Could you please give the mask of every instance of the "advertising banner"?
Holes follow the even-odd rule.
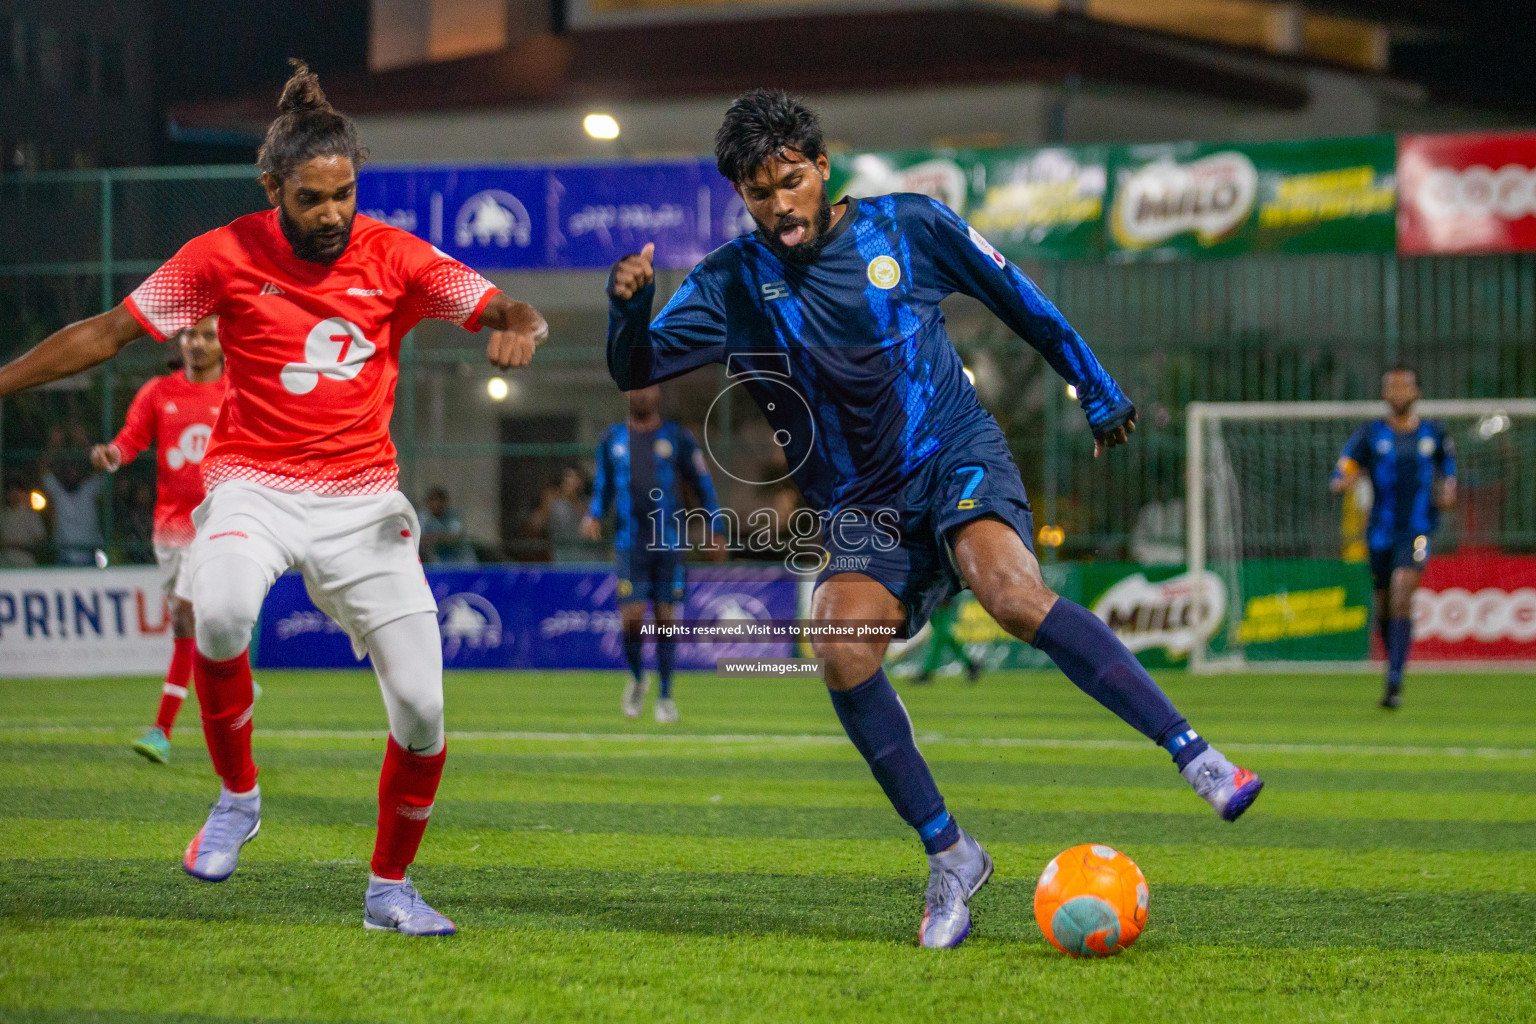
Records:
[[[460,569],[427,569],[427,576],[436,599],[446,669],[623,669],[624,663],[613,572],[597,568],[544,568],[533,566],[489,566]],[[291,573],[279,578],[269,594],[259,625],[256,664],[258,668],[346,668],[358,666],[348,637],[309,601],[300,576]],[[677,618],[702,622],[751,621],[795,618],[797,579],[778,567],[701,566],[690,569],[687,601]],[[714,669],[717,657],[794,657],[792,641],[769,643],[679,643],[676,665],[681,669]],[[647,644],[647,657],[654,657],[654,648]]]
[[[158,570],[154,567],[0,570],[0,677],[53,677],[163,675],[172,651],[171,621]]]
[[[1103,215],[1110,149],[1104,146],[992,150],[920,151],[834,155],[830,189],[835,199],[847,194],[859,197],[915,191],[942,201],[964,218],[1013,261],[1102,258],[1104,247]]]
[[[1329,662],[1363,660],[1368,656],[1372,595],[1368,570],[1364,564],[1337,560],[1287,559],[1279,560],[1252,560],[1243,563],[1241,586],[1245,596],[1240,618],[1227,623],[1225,630],[1212,636],[1210,650],[1218,656],[1234,642],[1240,643],[1247,661],[1318,661]]]
[[[1298,253],[1394,250],[1397,228],[1397,146],[1391,135],[1287,142],[1228,144],[1192,142],[1129,147],[1087,146],[842,153],[832,155],[831,194],[864,197],[902,191],[926,194],[953,208],[1013,261],[1168,259],[1267,252]],[[600,269],[654,241],[659,268],[689,269],[708,252],[756,227],[740,198],[707,157],[626,163],[537,166],[367,166],[359,177],[359,211],[411,232],[471,266],[485,270]],[[1504,169],[1498,209],[1523,210],[1532,203],[1531,172]],[[1441,146],[1451,137],[1408,137],[1404,146]],[[1462,176],[1475,185],[1489,176],[1474,166]],[[1476,188],[1456,186],[1452,198],[1480,195]],[[1488,137],[1508,148],[1527,136]]]
[[[1457,661],[1511,660],[1536,662],[1536,557],[1522,556],[1460,554],[1430,559],[1413,602],[1414,643],[1411,654],[1414,659]]]
[[[1061,595],[1080,602],[1104,621],[1147,668],[1185,667],[1193,646],[1203,641],[1216,656],[1240,642],[1248,660],[1349,661],[1367,657],[1371,597],[1369,577],[1363,566],[1324,560],[1255,560],[1244,563],[1242,586],[1248,596],[1239,609],[1233,603],[1236,582],[1208,569],[1197,581],[1181,566],[1146,567],[1133,562],[1046,565],[1047,582]],[[993,622],[968,591],[957,597],[953,635],[971,657],[989,668],[1050,668],[1051,662],[1030,646],[1012,638]],[[893,674],[915,676],[927,665],[932,635],[927,629],[899,652]],[[959,672],[958,660],[949,654],[939,659],[938,672]]]
[[[1394,140],[1390,135],[1369,137],[1243,144],[1182,143],[1118,148],[1112,152],[1106,235],[1111,257],[1119,260],[1230,256],[1264,252],[1289,253],[1392,251],[1395,239],[1396,185]]]
[[[1398,163],[1401,199],[1398,215],[1398,245],[1403,254],[1484,253],[1536,250],[1536,132],[1503,134],[1405,135],[1398,140]]]
[[[656,266],[675,269],[692,268],[706,253],[754,226],[741,200],[707,159],[647,163],[537,167],[366,167],[359,178],[359,211],[418,235],[453,257],[479,269],[603,269],[649,242],[657,243]]]
[[[831,185],[834,195],[872,196],[901,190],[926,194],[951,206],[1010,259],[1167,259],[1269,252],[1289,253],[1391,251],[1395,245],[1396,184],[1394,139],[1390,136],[1246,144],[1177,143],[1129,147],[1092,146],[981,150],[907,151],[835,155]]]

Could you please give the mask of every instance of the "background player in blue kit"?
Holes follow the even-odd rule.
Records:
[[[631,675],[621,701],[625,716],[639,718],[648,686],[643,670],[643,645],[641,635],[648,600],[654,605],[657,624],[672,623],[677,605],[685,601],[687,537],[679,513],[684,507],[680,484],[691,485],[713,525],[719,507],[713,482],[695,439],[683,426],[660,418],[660,387],[651,386],[629,391],[627,421],[611,426],[597,448],[594,493],[582,533],[593,541],[601,537],[601,521],[610,506],[615,507],[615,560],[625,656]],[[676,640],[658,635],[655,648],[660,689],[654,711],[657,722],[671,724],[679,719],[671,691]],[[723,548],[712,546],[711,552],[723,555]]]
[[[1416,371],[1400,365],[1383,374],[1382,394],[1390,409],[1389,417],[1363,425],[1347,441],[1330,482],[1336,494],[1352,486],[1364,472],[1375,490],[1366,532],[1380,633],[1389,658],[1382,707],[1394,709],[1400,706],[1403,674],[1412,641],[1411,602],[1429,558],[1440,511],[1452,508],[1456,497],[1456,461],[1453,441],[1436,421],[1421,420],[1412,409],[1420,396]]]
[[[620,389],[642,387],[711,363],[774,356],[787,372],[753,374],[744,382],[776,433],[806,504],[822,513],[828,561],[812,599],[812,620],[897,620],[915,633],[938,603],[966,585],[1002,627],[1046,653],[1083,690],[1170,752],[1187,781],[1228,821],[1243,813],[1263,786],[1256,775],[1232,764],[1195,732],[1112,631],[1095,615],[1047,588],[1033,554],[1031,509],[1002,431],[977,398],[946,331],[939,302],[953,291],[975,296],[1074,385],[1094,433],[1096,454],[1129,440],[1136,410],[1080,337],[1029,280],[947,207],[924,196],[903,194],[828,203],[829,164],[816,114],[782,92],[758,89],[736,99],[715,139],[718,169],[736,188],[759,229],[720,248],[699,263],[654,321],[653,245],[617,263],[610,273],[609,368]],[[991,857],[951,817],[914,739],[911,721],[881,667],[886,640],[818,643],[835,712],[900,816],[917,831],[929,855],[930,875],[920,941],[930,947],[957,946],[970,931],[969,900],[993,872]]]

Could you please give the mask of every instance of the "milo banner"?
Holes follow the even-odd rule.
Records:
[[[1396,218],[1395,142],[1391,136],[1232,145],[1185,143],[1120,148],[1113,151],[1106,233],[1111,259],[1231,256],[1260,252],[1292,253],[1392,251],[1395,245]]]
[[[1067,259],[1098,259],[1104,254],[1104,209],[1110,148],[1105,146],[994,150],[913,151],[834,156],[830,187],[834,196],[870,196],[898,192],[915,192],[931,196],[950,206],[1012,260]]]
[[[1194,646],[1205,642],[1214,657],[1240,643],[1248,660],[1352,661],[1368,657],[1371,586],[1364,566],[1324,560],[1253,561],[1243,563],[1242,579],[1208,570],[1197,580],[1181,566],[1144,567],[1134,563],[1101,563],[1046,566],[1048,583],[1063,596],[1083,604],[1109,625],[1148,668],[1184,667]],[[968,592],[957,598],[952,635],[972,659],[990,668],[1048,668],[1052,664],[1036,650],[1003,633]],[[893,674],[910,677],[926,669],[952,674],[961,669],[954,657],[929,658],[935,639],[927,628],[894,655]],[[1247,597],[1238,604],[1235,598],[1239,585]]]
[[[1394,250],[1396,235],[1396,145],[1391,135],[1369,137],[1247,144],[1180,143],[1130,147],[1088,146],[1023,149],[907,151],[834,156],[831,186],[834,195],[869,196],[901,191],[924,193],[951,206],[1012,260],[1157,259],[1239,255],[1256,252],[1298,253]]]

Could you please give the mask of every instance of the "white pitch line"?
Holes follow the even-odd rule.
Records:
[[[849,740],[837,734],[654,734],[512,731],[448,731],[446,737],[456,740],[494,740],[518,742],[667,743],[690,743],[723,745],[768,744],[844,745]],[[1536,758],[1536,748],[1397,746],[1386,745],[1233,743],[1222,745],[1229,750],[1264,753],[1298,753],[1508,758]],[[1148,741],[1077,739],[986,737],[958,737],[929,733],[917,736],[919,743],[964,746],[1058,749],[1094,749],[1145,750]],[[275,738],[332,738],[336,739],[383,738],[385,733],[362,730],[258,730],[258,734]]]
[[[838,734],[662,734],[514,731],[449,731],[446,738],[458,741],[483,740],[517,742],[569,742],[576,743],[745,745],[843,745],[849,741]],[[1536,757],[1536,748],[1407,746],[1343,744],[1229,743],[1222,748],[1237,752],[1302,754],[1354,754],[1366,756],[1387,756],[1520,759]],[[1145,750],[1149,743],[1135,740],[987,737],[959,737],[929,732],[918,736],[919,743],[985,747],[1099,750]],[[255,734],[264,738],[289,739],[383,740],[387,733],[374,730],[257,729]],[[125,730],[109,726],[54,726],[20,727],[0,727],[0,735],[117,734]]]

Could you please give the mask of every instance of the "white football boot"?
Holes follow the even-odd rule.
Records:
[[[643,677],[639,679],[632,679],[627,683],[623,693],[621,706],[624,716],[631,719],[639,719],[642,713],[645,698],[649,688],[649,682]]]
[[[929,855],[930,877],[926,895],[926,909],[920,928],[920,944],[927,948],[951,948],[957,946],[968,936],[971,926],[969,901],[993,874],[993,859],[964,829],[960,829],[960,838],[956,845],[940,853]]]

